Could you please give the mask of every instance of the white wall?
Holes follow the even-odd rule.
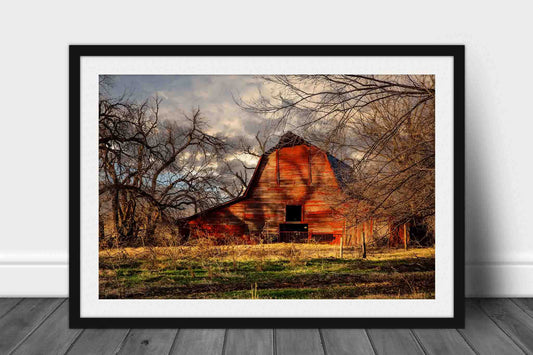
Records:
[[[354,44],[465,44],[467,60],[467,196],[466,211],[467,295],[514,296],[533,296],[533,239],[530,231],[532,212],[529,201],[533,200],[533,171],[531,164],[533,118],[530,110],[533,54],[530,35],[533,31],[531,11],[526,2],[485,2],[447,1],[431,7],[427,1],[321,2],[320,6],[309,2],[271,1],[262,4],[250,1],[201,3],[186,2],[106,1],[85,1],[11,2],[4,4],[0,32],[0,96],[2,104],[0,147],[0,295],[67,296],[68,234],[68,48],[68,44]]]

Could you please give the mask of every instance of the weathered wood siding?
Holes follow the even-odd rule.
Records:
[[[336,200],[342,193],[326,153],[313,146],[298,145],[279,149],[261,159],[254,178],[244,199],[214,209],[191,220],[189,224],[199,226],[204,230],[223,235],[225,233],[254,235],[261,232],[278,233],[279,223],[285,223],[285,211],[286,205],[301,205],[303,209],[303,220],[299,223],[307,223],[309,233],[343,235],[344,221],[335,210],[337,204]]]

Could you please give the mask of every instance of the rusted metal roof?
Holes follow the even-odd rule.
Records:
[[[264,155],[268,155],[274,152],[279,149],[286,147],[290,147],[299,145],[316,146],[308,142],[301,137],[289,131],[282,136],[276,145],[267,151]],[[316,147],[319,149],[321,148]]]

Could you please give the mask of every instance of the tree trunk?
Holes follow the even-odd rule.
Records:
[[[363,255],[362,253],[362,258],[366,259],[366,235],[364,225],[363,223],[362,240],[362,249]]]
[[[408,241],[407,224],[407,223],[403,225],[403,237],[404,245],[404,249],[407,250]]]
[[[365,233],[363,230],[362,237],[362,252],[363,250],[362,258],[366,259],[366,244]]]

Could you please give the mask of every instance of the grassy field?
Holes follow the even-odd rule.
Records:
[[[205,245],[156,248],[141,248],[109,249],[100,251],[100,298],[127,298],[131,299],[150,298],[232,298],[290,299],[393,298],[434,298],[435,293],[434,282],[435,277],[434,248],[402,250],[370,250],[366,259],[361,259],[359,249],[345,249],[343,259],[339,258],[339,246],[304,244],[271,244],[261,245],[210,246]]]

